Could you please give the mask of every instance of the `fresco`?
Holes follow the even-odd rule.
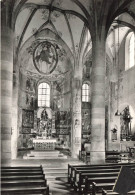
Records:
[[[22,128],[33,128],[34,126],[34,111],[33,110],[29,110],[23,109],[22,112]]]
[[[70,131],[71,127],[71,115],[69,111],[56,111],[55,114],[55,126],[57,135],[68,135]]]
[[[56,49],[56,48],[51,42],[45,41],[43,42],[38,44],[34,51],[33,61],[36,69],[38,70],[38,72],[46,74],[50,74],[56,67],[58,60],[58,55]]]

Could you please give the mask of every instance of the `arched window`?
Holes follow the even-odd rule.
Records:
[[[89,102],[89,85],[85,83],[85,84],[82,85],[82,102]]]
[[[130,38],[129,45],[129,68],[133,67],[134,65],[134,56],[135,52],[134,54],[135,45],[135,41],[134,34],[133,32]]]
[[[46,83],[41,83],[40,85],[39,83],[38,90],[38,107],[42,107],[47,106],[45,107],[50,107],[50,86]]]
[[[126,38],[125,47],[125,70],[127,70],[135,65],[135,36],[133,32],[131,32],[129,33],[128,34]]]

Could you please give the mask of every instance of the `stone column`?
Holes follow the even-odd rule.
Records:
[[[13,34],[11,29],[8,28],[10,27],[4,26],[2,24],[1,35],[1,157],[2,165],[5,165],[6,163],[10,163],[11,159],[11,130],[12,120],[11,122],[12,114],[12,93],[13,69]]]
[[[17,72],[14,72],[13,75],[13,94],[12,99],[13,97],[12,102],[12,124],[11,139],[11,155],[12,159],[16,159],[17,157],[17,145],[18,129],[18,79]]]
[[[90,159],[90,163],[93,164],[97,164],[104,163],[105,161],[105,40],[102,38],[101,40],[97,35],[93,41],[92,54],[93,63],[92,81],[92,111],[91,116],[92,114],[91,123],[92,127],[91,138],[91,144]]]
[[[81,89],[82,83],[81,81],[78,77],[73,79],[72,92],[72,125],[71,142],[71,154],[73,158],[77,158],[79,154],[79,150],[81,150],[81,122],[82,124],[81,117]]]

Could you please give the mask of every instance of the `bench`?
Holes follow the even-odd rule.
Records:
[[[42,169],[42,165],[38,166],[4,166],[0,169],[6,170],[15,169],[20,169],[18,170],[25,169],[31,169],[29,170],[34,169]]]
[[[103,177],[98,176],[100,177],[88,178],[87,176],[85,179],[85,186],[83,190],[84,192],[88,192],[92,191],[92,184],[93,182],[97,183],[102,182],[100,183],[113,182],[114,183],[117,178],[117,176],[113,176]]]
[[[115,151],[106,151],[105,155],[106,153],[106,162],[117,162],[121,161],[121,156],[120,158],[121,152]]]
[[[121,195],[119,193],[115,192],[111,191],[113,190],[108,190],[102,189],[102,195]],[[126,194],[128,195],[135,195],[135,190],[133,191],[131,191]]]
[[[76,174],[79,174],[79,172],[89,172],[87,171],[93,172],[89,170],[102,169],[120,169],[122,165],[126,165],[131,167],[133,166],[134,168],[135,164],[135,163],[129,163],[131,164],[124,163],[118,164],[118,163],[116,164],[110,164],[104,165],[106,164],[98,165],[86,165],[74,166],[68,165],[68,181],[72,186],[73,184],[73,183],[76,177]]]
[[[102,177],[117,177],[120,169],[122,165],[125,165],[132,168],[133,169],[135,169],[135,163],[129,163],[131,164],[123,163],[117,164],[119,163],[115,164],[110,164],[104,165],[106,164],[98,165],[85,165],[75,166],[69,165],[68,167],[70,168],[68,169],[69,175],[69,179],[70,183],[74,188],[76,190],[83,191],[81,190],[88,191],[84,188],[89,188],[93,178]],[[88,178],[86,182],[86,177]],[[87,185],[86,183],[87,181]]]
[[[7,187],[18,186],[16,187],[21,186],[30,186],[28,187],[36,185],[45,186],[46,186],[47,182],[45,181],[47,180],[41,179],[34,180],[31,179],[27,180],[17,180],[11,181],[13,180],[5,181],[1,181],[1,187]]]
[[[76,190],[83,191],[87,191],[85,190],[86,178],[92,178],[90,179],[101,177],[117,177],[119,173],[120,172],[115,172],[105,173],[107,172],[103,173],[97,172],[99,173],[86,173],[88,174],[84,173],[80,173],[79,176],[79,178],[76,178],[75,182],[74,183],[74,189]],[[88,190],[88,187],[87,188]]]
[[[92,195],[96,195],[97,193],[102,192],[102,188],[104,188],[106,190],[112,190],[112,189],[115,184],[115,182],[109,182],[109,181],[105,183],[97,183],[93,182],[92,185]]]
[[[34,176],[36,175],[26,176],[7,176],[9,177],[5,176],[1,176],[1,180],[4,181],[13,180],[11,181],[18,180],[25,180],[34,179],[32,180],[36,179],[34,180],[39,179],[44,179],[45,177],[45,175],[43,174],[39,174],[41,175],[38,175]]]
[[[94,169],[89,168],[85,169],[78,168],[80,169],[74,169],[73,173],[72,171],[73,174],[71,180],[71,185],[74,181],[76,177],[77,178],[79,175],[79,173],[95,173],[102,172],[100,173],[105,172],[103,173],[107,172],[111,172],[112,170],[112,172],[117,171],[119,171],[121,167],[121,166],[116,167],[118,166],[114,167],[101,167],[100,169],[92,168]],[[134,164],[133,166],[129,166],[132,168],[134,168],[135,166]]]
[[[115,182],[116,179],[119,173],[120,169],[118,170],[113,170],[113,173],[112,171],[107,173],[108,172],[101,172],[101,171],[98,173],[89,173],[91,174],[87,173],[88,174],[84,173],[80,173],[79,175],[78,182],[77,180],[76,178],[75,184],[77,185],[74,187],[79,189],[79,191],[90,191],[92,183],[93,182],[101,182],[110,181],[110,180],[114,182]],[[131,169],[135,170],[135,166],[134,168]]]
[[[116,163],[108,163],[106,164],[91,165],[72,165],[68,164],[68,183],[70,183],[71,178],[73,174],[72,171],[73,173],[74,169],[79,169],[79,168],[83,169],[84,167],[84,169],[88,167],[89,168],[95,168],[96,167],[97,168],[113,166],[119,166],[126,165],[130,166],[131,165],[135,165],[135,163],[118,163],[120,164]]]
[[[107,179],[103,181],[104,180],[101,180],[93,181],[92,186],[92,194],[95,195],[97,193],[101,192],[102,190],[102,194],[103,193],[102,189],[107,190],[112,190],[115,184],[115,180],[113,181],[114,180],[109,180],[107,177]],[[135,167],[133,168],[132,168],[135,172]]]
[[[14,195],[23,194],[21,195],[28,194],[38,194],[49,195],[49,187],[47,186],[41,187],[37,187],[33,186],[31,187],[22,187],[18,188],[20,187],[16,187],[6,188],[8,187],[4,188],[1,188],[1,191],[2,195]]]
[[[43,172],[41,171],[23,171],[25,172],[21,171],[17,172],[16,171],[6,172],[2,171],[4,172],[1,172],[1,176],[25,176],[36,175],[43,174]]]
[[[17,194],[15,195],[22,194],[40,194],[49,195],[49,186],[47,186],[47,182],[44,175],[42,166],[37,166],[39,167],[2,167],[1,170],[1,193],[4,195]]]

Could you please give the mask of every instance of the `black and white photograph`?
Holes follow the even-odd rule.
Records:
[[[0,122],[1,126],[0,137],[1,142],[0,147],[0,184],[0,195],[47,195],[135,195],[135,0],[0,0],[1,23],[0,24],[1,72],[0,79],[1,96],[0,103],[1,117]]]

